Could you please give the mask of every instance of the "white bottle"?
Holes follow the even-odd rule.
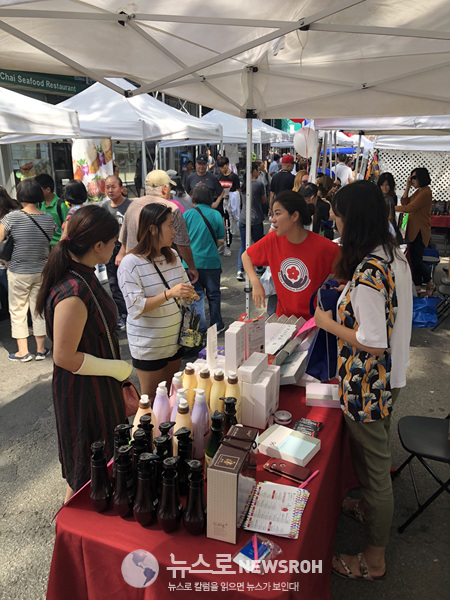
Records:
[[[173,408],[176,401],[176,397],[178,390],[182,388],[183,384],[182,380],[183,372],[176,372],[173,377],[170,394],[169,401],[171,412]]]
[[[194,407],[192,413],[193,437],[194,435],[193,450],[193,458],[200,460],[204,458],[204,453],[209,433],[210,425],[209,410],[206,401],[205,391],[202,389],[195,389],[196,393]]]
[[[187,400],[183,399],[180,399],[177,415],[175,420],[175,424],[173,430],[175,434],[180,428],[184,427],[188,427],[191,432],[191,438],[193,438],[193,426],[191,418],[189,411],[189,406]],[[173,456],[178,456],[178,440],[174,434],[172,444],[173,442]]]
[[[180,388],[177,393],[176,396],[175,402],[170,416],[170,421],[175,422],[178,412],[178,406],[181,399],[187,400],[187,396],[186,395],[187,389],[185,388]]]
[[[238,381],[238,375],[234,372],[230,371],[227,380],[225,395],[227,397],[232,397],[236,399],[236,418],[238,423],[241,423],[241,400],[240,387]]]
[[[152,411],[150,404],[149,396],[145,394],[140,396],[139,407],[133,421],[133,427],[131,433],[131,437],[133,440],[133,434],[137,429],[140,422],[140,418],[145,414],[152,414],[152,419],[151,421],[155,429],[156,427],[155,416]]]
[[[169,401],[166,384],[165,380],[158,385],[153,405],[153,411],[155,418],[155,430],[157,433],[160,423],[169,421],[170,415],[170,408]]]

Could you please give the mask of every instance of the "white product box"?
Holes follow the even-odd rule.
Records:
[[[268,365],[264,372],[268,372],[273,374],[273,376],[270,381],[271,381],[271,386],[269,398],[270,398],[270,413],[272,414],[278,410],[279,404],[280,384],[281,370],[279,366],[271,364],[273,365]]]
[[[307,351],[296,351],[291,354],[281,366],[281,385],[294,384],[298,381],[305,371],[306,367]]]
[[[295,324],[267,323],[266,321],[265,328],[265,352],[270,355],[275,355],[292,337],[296,332],[296,328]]]
[[[254,353],[265,353],[265,323],[266,315],[261,316],[261,317],[245,322],[246,332],[246,357],[249,358]]]
[[[313,383],[308,383],[306,386],[306,406],[315,406],[341,409],[340,405],[338,385],[333,384]]]
[[[320,449],[321,443],[320,439],[311,437],[303,434],[290,428],[279,425],[273,425],[259,436],[259,440],[258,451],[273,458],[282,458],[288,461],[301,466],[306,466],[313,457]]]
[[[246,334],[246,327],[244,322],[233,322],[225,333],[225,370],[227,374],[231,371],[236,372],[241,365],[245,360]]]
[[[254,383],[258,377],[267,366],[268,362],[267,355],[259,352],[254,352],[237,370],[239,380],[243,383],[243,382],[250,383]]]
[[[242,421],[245,426],[261,429],[265,428],[271,412],[274,385],[276,380],[276,374],[265,370],[254,383],[242,383],[241,405],[242,417]]]

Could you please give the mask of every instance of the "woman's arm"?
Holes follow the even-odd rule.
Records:
[[[0,243],[3,242],[6,236],[6,231],[4,225],[0,223]]]
[[[83,301],[79,298],[75,296],[63,300],[57,304],[54,313],[54,324],[53,357],[55,365],[64,369],[74,372],[80,368],[84,359],[84,354],[78,351],[78,347],[80,342],[87,319],[87,310]]]
[[[331,310],[325,312],[317,306],[315,313],[315,322],[318,327],[338,337],[345,342],[350,344],[358,349],[369,353],[376,356],[380,356],[385,352],[386,348],[376,348],[363,345],[358,342],[356,335],[356,331],[336,322],[333,318]]]
[[[419,190],[417,194],[408,199],[409,201],[406,205],[396,206],[395,209],[398,212],[408,213],[412,213],[419,210],[425,206],[429,204],[431,208],[431,192],[429,188],[424,188]],[[403,197],[402,200],[403,203]]]
[[[250,257],[245,251],[241,257],[243,266],[246,273],[249,278],[252,288],[252,298],[256,307],[259,308],[265,308],[265,291],[256,273],[254,266]]]
[[[77,297],[70,297],[59,302],[55,309],[54,316],[54,324],[53,357],[55,365],[78,375],[93,376],[108,376],[113,377],[119,381],[123,381],[131,374],[132,366],[125,361],[118,359],[106,359],[78,351],[78,347],[80,342],[87,319],[87,310],[83,301]]]
[[[152,297],[146,299],[143,311],[143,313],[149,312],[159,307],[164,304],[168,300],[174,298],[180,299],[183,298],[190,299],[194,293],[198,300],[198,296],[195,294],[195,290],[192,285],[185,283],[180,283],[162,293]]]

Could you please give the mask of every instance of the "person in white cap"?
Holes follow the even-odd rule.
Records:
[[[171,208],[173,215],[173,223],[175,231],[174,243],[179,254],[188,266],[188,273],[192,283],[196,282],[198,278],[198,273],[194,261],[190,245],[190,240],[185,221],[180,210],[172,201],[168,200],[171,189],[171,184],[176,185],[165,171],[161,170],[154,170],[147,174],[145,183],[146,187],[146,195],[140,198],[136,198],[126,212],[120,233],[119,240],[122,246],[116,258],[116,264],[119,265],[126,253],[134,248],[137,244],[137,234],[140,212],[145,205],[152,203],[160,203]]]

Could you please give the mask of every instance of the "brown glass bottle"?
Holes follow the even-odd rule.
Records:
[[[199,535],[204,532],[206,523],[206,507],[204,495],[204,483],[203,470],[201,462],[197,460],[191,460],[187,462],[190,470],[188,477],[188,494],[185,511],[183,517],[184,528],[192,535]]]
[[[92,453],[91,460],[91,482],[90,501],[93,508],[98,512],[103,512],[108,508],[112,493],[112,487],[108,475],[107,462],[104,447],[104,440],[91,443],[91,449]]]
[[[116,467],[116,479],[113,497],[113,504],[116,514],[124,518],[128,516],[132,512],[133,500],[132,490],[133,488],[133,474],[132,469],[131,446],[121,446],[118,450],[118,456],[115,461]]]
[[[178,528],[182,513],[182,506],[179,499],[178,488],[178,483],[177,464],[179,457],[164,458],[163,465],[164,468],[162,476],[162,493],[157,515],[159,525],[166,533],[170,533],[174,531]]]

